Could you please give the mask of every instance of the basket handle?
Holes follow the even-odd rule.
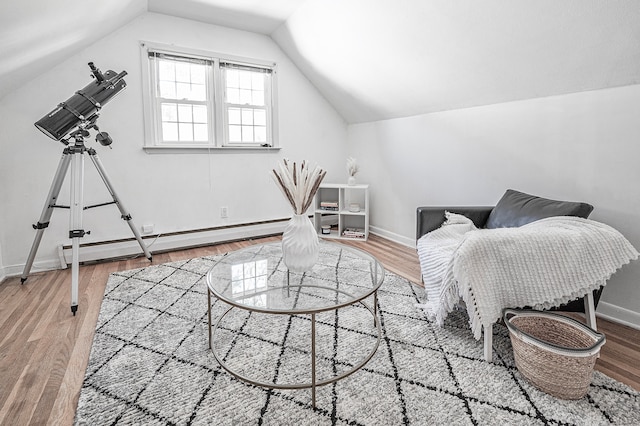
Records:
[[[530,310],[516,310],[507,307],[503,311],[503,320],[509,331],[519,339],[531,344],[540,346],[554,353],[566,356],[590,356],[598,353],[601,347],[605,343],[606,339],[604,334],[593,330],[578,321],[566,316],[549,313]],[[542,341],[519,329],[510,321],[515,315],[528,316],[538,316],[542,314],[551,317],[559,321],[581,328],[595,339],[595,342],[589,347],[582,349],[567,348]]]

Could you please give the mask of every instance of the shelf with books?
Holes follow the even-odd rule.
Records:
[[[365,233],[364,228],[346,228],[342,231],[341,236],[347,238],[360,239],[364,239],[365,237]]]
[[[367,240],[369,231],[369,185],[365,184],[354,185],[340,184],[321,184],[313,202],[314,212],[314,225],[319,235],[324,238],[353,239]],[[330,234],[323,233],[323,227],[330,226]]]

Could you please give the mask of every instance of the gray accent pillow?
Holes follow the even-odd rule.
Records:
[[[512,189],[508,189],[491,212],[485,227],[491,229],[495,228],[518,227],[537,220],[549,217],[558,216],[574,216],[583,218],[587,218],[593,209],[592,205],[581,202],[560,201],[543,198],[520,192]]]

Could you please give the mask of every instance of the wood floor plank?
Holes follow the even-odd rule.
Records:
[[[47,377],[52,374],[57,374],[54,368],[57,359],[63,358],[67,356],[57,350],[57,343],[68,332],[63,324],[58,324],[56,328],[52,329],[44,338],[30,341],[34,344],[30,353],[25,353],[23,359],[19,361],[21,365],[20,374],[7,400],[10,404],[4,406],[0,414],[0,418],[10,419],[16,424],[30,424],[32,416],[38,403],[42,399],[48,399],[52,396],[44,394]]]
[[[11,277],[0,284],[0,424],[33,424],[72,425],[87,364],[105,286],[110,273],[198,257],[224,253],[257,243],[279,241],[277,237],[225,243],[185,250],[154,254],[152,264],[143,256],[81,266],[79,285],[79,308],[75,318],[70,311],[70,270],[54,271],[34,274],[21,286],[19,277]],[[640,331],[598,318],[598,326],[608,339],[596,364],[596,369],[640,391]],[[376,256],[387,269],[417,284],[421,282],[418,258],[415,249],[398,244],[372,234],[368,241],[342,241],[347,245],[360,248]]]
[[[92,274],[86,289],[86,301],[80,306],[86,306],[86,309],[79,310],[81,324],[69,335],[76,340],[76,344],[69,348],[70,352],[69,361],[64,367],[64,374],[57,388],[54,404],[46,421],[39,424],[72,424],[79,393],[87,366],[95,328],[106,284],[104,277],[117,270],[114,264],[101,264],[92,268]],[[52,388],[55,388],[55,383],[52,383]]]

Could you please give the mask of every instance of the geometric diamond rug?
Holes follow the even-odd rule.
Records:
[[[388,271],[378,295],[382,339],[375,355],[363,368],[338,382],[317,388],[316,409],[312,409],[310,389],[292,390],[264,389],[236,379],[219,366],[208,347],[206,273],[220,256],[211,256],[110,274],[74,422],[79,425],[408,425],[454,424],[469,425],[525,424],[530,425],[561,425],[640,424],[640,393],[596,371],[587,396],[577,401],[559,400],[532,387],[515,368],[508,332],[502,325],[493,326],[494,363],[484,362],[482,340],[476,342],[469,329],[466,311],[453,311],[442,328],[429,322],[415,304],[425,302],[423,289]],[[263,315],[234,309],[219,327],[216,344],[226,363],[261,381],[284,382],[309,381],[309,316]],[[318,380],[349,369],[369,352],[376,340],[371,315],[360,305],[316,315]],[[214,315],[223,312],[223,303],[216,302]]]

